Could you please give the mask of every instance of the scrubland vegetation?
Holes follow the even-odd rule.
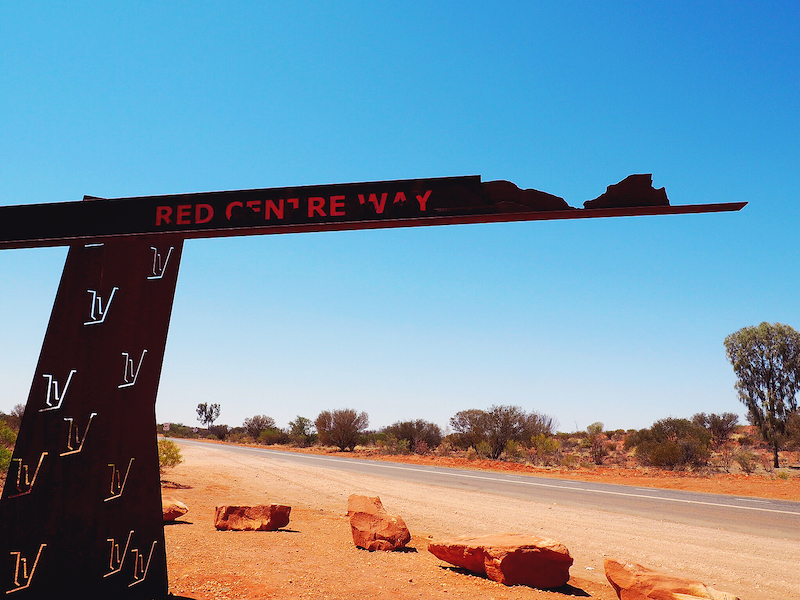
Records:
[[[486,410],[472,409],[457,412],[450,420],[446,429],[423,419],[400,421],[377,430],[369,429],[368,413],[347,409],[322,411],[315,420],[299,416],[284,428],[279,428],[271,417],[260,415],[246,419],[242,427],[213,426],[204,430],[171,423],[166,436],[208,438],[236,443],[305,448],[313,445],[317,451],[338,451],[393,456],[433,456],[521,463],[540,467],[564,469],[604,467],[657,469],[701,473],[769,473],[779,477],[787,477],[782,468],[800,466],[800,415],[792,418],[781,447],[780,464],[777,474],[771,456],[771,443],[763,440],[756,426],[741,424],[736,413],[711,414],[697,413],[691,419],[670,417],[658,420],[649,427],[638,430],[605,430],[603,423],[597,422],[580,431],[559,432],[554,418],[536,411],[526,411],[520,406],[496,405]]]
[[[511,405],[494,405],[487,409],[465,409],[452,416],[444,430],[437,424],[422,419],[399,421],[377,430],[369,429],[369,414],[348,408],[321,411],[314,420],[300,415],[281,429],[269,415],[253,415],[238,428],[215,423],[221,412],[220,404],[199,403],[196,412],[201,428],[172,423],[157,428],[164,436],[210,438],[237,443],[325,448],[388,455],[430,455],[513,462],[553,468],[567,468],[601,466],[650,468],[702,472],[767,472],[783,478],[790,476],[782,467],[800,467],[800,411],[796,402],[800,386],[800,333],[786,325],[763,323],[756,327],[745,327],[725,338],[726,354],[736,374],[739,399],[747,408],[749,425],[740,424],[735,413],[710,414],[698,413],[689,418],[668,417],[655,421],[650,427],[638,430],[606,430],[601,422],[592,423],[584,430],[567,433],[557,431],[557,421],[545,414]],[[9,416],[0,412],[0,472],[4,478],[25,407],[17,405]],[[180,456],[175,445],[159,444],[162,470],[179,463]]]

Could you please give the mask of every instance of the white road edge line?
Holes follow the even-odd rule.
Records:
[[[379,463],[369,463],[382,468],[416,472],[433,473],[446,476],[457,477],[540,487],[589,492],[594,493],[674,502],[678,503],[702,505],[742,510],[746,510],[800,516],[798,512],[747,506],[740,506],[728,504],[654,496],[585,488],[576,488],[563,485],[549,484],[537,482],[505,479],[460,473],[437,471]],[[305,454],[299,455],[306,459],[310,459],[355,464],[352,459],[343,459]],[[262,453],[284,455],[281,452],[267,449],[245,448],[245,450]]]

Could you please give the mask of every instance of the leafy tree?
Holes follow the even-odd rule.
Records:
[[[526,415],[525,411],[517,406],[500,406],[494,405],[487,412],[487,441],[490,447],[490,457],[494,459],[499,458],[509,441],[517,441],[522,440],[525,427]]]
[[[15,430],[19,430],[21,423],[25,410],[25,405],[20,403],[15,405],[12,410],[10,414],[11,419],[9,425]]]
[[[609,453],[605,445],[605,437],[603,433],[604,425],[602,422],[597,422],[587,426],[587,438],[589,445],[590,455],[593,461],[597,465],[602,464],[604,457]]]
[[[336,445],[342,452],[346,449],[353,450],[357,444],[360,434],[367,428],[369,419],[366,412],[357,413],[354,409],[338,409],[333,411],[322,411],[315,420],[315,424],[321,443],[325,445]]]
[[[718,449],[726,443],[735,430],[738,424],[738,414],[727,412],[720,415],[714,413],[707,415],[704,413],[698,413],[693,416],[692,421],[708,430],[711,436],[711,443],[714,448]]]
[[[787,419],[786,431],[789,449],[800,449],[800,411],[793,411]]]
[[[173,468],[184,461],[183,460],[178,446],[170,440],[162,439],[158,441],[159,470],[162,475],[167,468]]]
[[[419,419],[411,421],[399,421],[390,426],[385,427],[382,431],[386,434],[394,436],[398,440],[405,440],[408,444],[408,448],[413,450],[419,454],[424,447],[425,451],[436,447],[441,443],[442,437],[441,429],[437,424]]]
[[[451,425],[456,432],[455,442],[465,448],[473,447],[477,450],[479,444],[486,444],[481,448],[488,457],[498,459],[510,441],[530,446],[532,437],[541,433],[551,435],[555,426],[553,418],[534,412],[528,413],[518,406],[494,405],[487,411],[473,409],[457,413],[450,421]]]
[[[289,434],[291,442],[302,447],[309,446],[312,442],[314,437],[313,429],[314,425],[310,419],[298,415],[295,420],[289,422]]]
[[[15,421],[12,415],[6,415],[0,413],[4,418],[0,419],[0,485],[5,481],[6,473],[10,465],[13,454],[13,448],[16,442],[17,434],[17,429],[13,427]]]
[[[262,432],[268,429],[277,429],[275,421],[273,418],[265,415],[258,415],[245,419],[243,425],[248,435],[250,435],[253,439],[258,440]]]
[[[450,425],[455,430],[454,443],[465,449],[471,447],[475,448],[480,442],[485,441],[488,424],[485,411],[477,409],[472,409],[457,412],[450,420]]]
[[[705,464],[710,455],[710,434],[705,428],[686,419],[666,418],[657,421],[648,429],[643,429],[629,435],[625,441],[625,449],[635,448],[637,458],[641,463],[652,466],[674,468],[688,465],[699,466]]]
[[[790,326],[778,323],[772,324],[764,322],[758,326],[745,327],[725,337],[726,353],[737,377],[736,387],[740,400],[748,407],[748,420],[758,427],[764,440],[772,446],[774,467],[779,467],[779,451],[786,440],[786,425],[791,414],[798,410],[797,395],[800,385],[800,334]]]
[[[205,426],[210,429],[214,422],[219,417],[220,411],[220,405],[215,403],[210,405],[206,403],[199,403],[196,410],[198,416],[197,419]]]

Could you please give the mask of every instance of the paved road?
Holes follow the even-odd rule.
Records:
[[[664,490],[489,472],[416,465],[279,451],[262,448],[210,444],[205,442],[170,438],[180,444],[200,444],[205,448],[221,452],[242,453],[264,458],[417,483],[487,493],[539,502],[594,509],[661,520],[783,539],[800,540],[800,502],[773,500],[671,490]]]

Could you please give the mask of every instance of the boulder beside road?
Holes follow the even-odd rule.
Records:
[[[439,559],[506,585],[525,585],[538,588],[557,588],[566,584],[570,578],[569,570],[573,563],[573,559],[565,546],[558,541],[521,534],[507,533],[475,537],[463,536],[448,540],[430,542],[428,550]]]
[[[609,582],[615,590],[619,600],[740,600],[735,595],[713,589],[698,581],[668,575],[640,565],[606,558],[604,565],[606,576]]]
[[[354,544],[358,547],[371,551],[390,551],[404,548],[411,538],[410,533],[403,519],[398,516],[389,514],[384,508],[379,497],[371,497],[353,494],[348,498],[348,512]]]
[[[240,506],[217,506],[215,513],[215,526],[217,530],[252,531],[272,531],[277,530],[288,525],[291,510],[290,506],[274,504],[270,505]]]
[[[188,512],[188,507],[182,502],[170,496],[162,496],[162,506],[163,522],[172,522],[174,521]]]

